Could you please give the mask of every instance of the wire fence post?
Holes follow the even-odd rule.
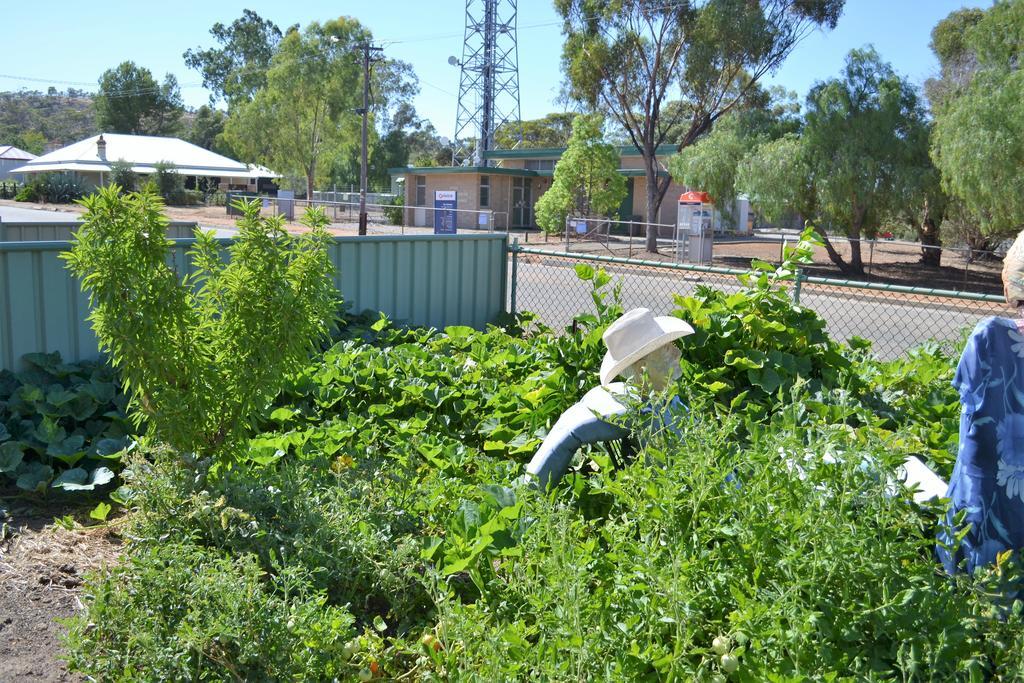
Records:
[[[565,220],[565,243],[566,241],[565,251],[568,252],[570,251],[570,232],[569,234],[570,226],[570,218],[568,215]]]
[[[519,249],[519,239],[515,238],[510,248],[512,261],[511,268],[510,301],[510,313],[515,316],[517,301],[518,259]]]
[[[795,279],[795,283],[792,296],[794,305],[800,305],[801,288],[804,277],[803,269],[799,267],[796,270]]]

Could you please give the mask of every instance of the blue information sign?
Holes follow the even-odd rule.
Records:
[[[439,191],[435,191],[434,206],[434,234],[457,234],[456,221],[457,195],[456,191]]]

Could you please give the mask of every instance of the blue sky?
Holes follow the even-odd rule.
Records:
[[[344,15],[356,16],[386,48],[386,55],[410,62],[421,80],[421,92],[415,103],[420,114],[430,119],[441,134],[450,136],[454,123],[459,70],[447,64],[448,55],[461,56],[464,0],[389,0],[385,2],[308,0],[292,3],[261,1],[244,3],[188,0],[134,3],[129,11],[121,1],[97,0],[88,3],[54,0],[43,13],[33,2],[8,3],[0,14],[6,56],[0,63],[0,90],[45,89],[49,86],[93,89],[101,72],[127,59],[150,69],[159,78],[169,71],[178,77],[187,106],[198,106],[206,102],[209,94],[200,86],[200,75],[186,68],[181,55],[186,49],[213,45],[208,30],[216,20],[228,24],[248,8],[283,27]],[[849,0],[835,31],[813,33],[800,44],[769,82],[780,84],[804,96],[814,82],[838,75],[848,50],[870,43],[903,75],[918,85],[938,68],[928,48],[930,29],[952,10],[967,6],[988,6],[992,3],[949,0]],[[550,0],[519,0],[519,56],[522,117],[534,119],[558,108],[552,103],[559,90],[560,28]]]

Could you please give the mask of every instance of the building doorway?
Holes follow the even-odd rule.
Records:
[[[512,187],[512,228],[527,228],[532,227],[533,223],[532,198],[532,178],[514,177]]]

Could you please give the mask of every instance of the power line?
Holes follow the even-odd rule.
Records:
[[[400,38],[378,41],[385,47],[398,44],[435,41],[464,38],[462,33],[433,34],[417,35]],[[37,78],[0,73],[0,79],[55,85],[99,88],[95,82],[85,82]],[[142,89],[133,91],[122,91],[105,94],[109,97],[126,97],[163,92],[159,89]],[[559,26],[563,24],[562,20],[522,25],[516,30],[527,30]],[[676,8],[689,4],[684,0],[674,0],[666,3],[648,8],[649,12]],[[421,80],[420,83],[453,97],[458,97],[455,93]],[[254,65],[237,70],[242,72],[266,70],[264,67]],[[178,84],[179,89],[204,87],[203,83]],[[583,21],[600,16],[595,14],[574,18],[574,21]]]
[[[99,85],[95,83],[46,79],[12,75],[0,73],[0,79],[55,85],[67,86],[71,87],[76,86],[99,89]],[[133,90],[115,90],[103,94],[106,98],[119,98],[153,94],[160,94],[165,91],[161,85],[153,88],[141,88]],[[178,89],[187,88],[202,87],[202,83],[190,83],[186,84],[178,84]],[[87,94],[97,96],[100,92],[91,92]]]
[[[380,41],[384,46],[404,43],[425,42],[446,39],[455,39],[464,37],[462,33],[449,33],[445,34],[431,34],[420,36],[411,36],[403,38],[385,39]],[[674,0],[664,4],[648,8],[648,12],[678,8],[689,4],[688,0]],[[564,20],[556,20],[558,21],[543,22],[518,26],[517,30],[526,30],[538,28],[545,28],[564,25]],[[577,21],[585,21],[591,19],[599,18],[600,14],[592,14],[573,19]]]

